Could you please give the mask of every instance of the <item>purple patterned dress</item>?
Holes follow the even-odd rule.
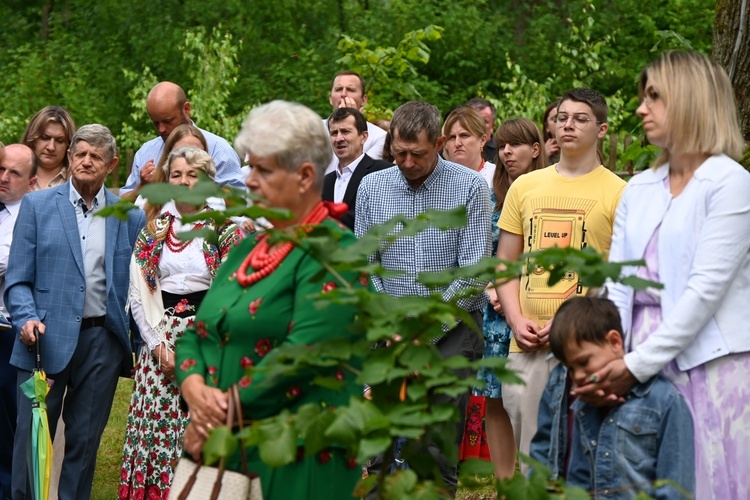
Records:
[[[750,352],[724,356],[686,371],[681,371],[674,360],[663,368],[662,374],[673,383],[686,400],[693,416],[695,432],[696,499],[745,500],[750,498],[750,379]],[[658,327],[662,320],[659,290],[649,290],[635,292],[632,326],[631,348],[638,346]],[[639,269],[637,276],[659,282],[657,258],[659,231],[658,227],[648,244],[644,257],[647,265]],[[749,325],[736,325],[740,328],[748,329]]]

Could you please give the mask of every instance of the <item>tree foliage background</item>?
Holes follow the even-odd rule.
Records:
[[[366,70],[373,104],[368,114],[386,117],[407,98],[423,98],[445,111],[479,94],[498,103],[501,121],[524,113],[539,122],[544,105],[574,85],[583,84],[599,90],[609,99],[615,121],[613,129],[629,133],[637,130],[635,77],[660,49],[690,46],[707,54],[711,50],[715,2],[707,0],[666,0],[646,4],[635,0],[458,0],[451,2],[415,0],[281,0],[274,1],[137,0],[5,0],[0,6],[0,16],[8,27],[0,33],[0,142],[18,142],[28,119],[43,106],[55,104],[68,108],[78,125],[97,121],[111,127],[121,145],[135,147],[153,135],[142,98],[155,80],[173,80],[187,90],[199,125],[232,139],[238,120],[249,106],[278,98],[302,102],[323,115],[329,112],[328,96],[332,75],[353,65]]]

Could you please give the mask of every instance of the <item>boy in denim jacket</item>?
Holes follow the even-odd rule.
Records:
[[[581,400],[574,401],[571,406],[572,426],[568,426],[568,411],[565,368],[573,385],[582,385],[594,373],[613,359],[624,357],[621,321],[616,306],[606,298],[578,297],[565,302],[556,313],[550,333],[551,350],[564,366],[552,373],[539,408],[539,430],[532,443],[532,457],[550,466],[553,471],[553,478],[566,477],[568,485],[581,487],[592,493],[593,498],[631,498],[642,491],[658,499],[683,499],[693,494],[695,480],[693,422],[687,405],[675,387],[660,375],[634,387],[626,397],[610,408],[596,408]]]

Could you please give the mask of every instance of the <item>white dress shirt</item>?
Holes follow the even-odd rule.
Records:
[[[5,287],[5,277],[7,269],[8,259],[13,233],[13,229],[19,212],[21,200],[14,203],[10,203],[6,204],[4,209],[0,210],[0,307],[4,308],[3,295]]]
[[[364,157],[364,153],[363,153],[348,165],[342,169],[339,163],[335,171],[336,173],[336,179],[334,187],[334,203],[342,203],[347,188],[353,174],[358,165]]]
[[[367,122],[367,127],[368,137],[363,146],[363,152],[373,159],[382,159],[383,150],[386,136],[387,134],[383,129],[372,123]],[[338,163],[338,159],[334,154],[332,159],[326,170],[326,174],[337,169]],[[322,120],[322,122],[327,132],[329,131],[327,118]]]

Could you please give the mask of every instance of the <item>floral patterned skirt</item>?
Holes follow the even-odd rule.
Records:
[[[487,440],[486,430],[485,426],[486,400],[485,396],[480,396],[472,394],[468,405],[463,438],[460,444],[459,453],[459,460],[465,460],[476,458],[487,461],[491,461],[489,446]]]
[[[172,463],[181,457],[184,433],[189,421],[188,414],[179,407],[179,387],[163,373],[145,345],[140,354],[136,368],[134,389],[132,394],[125,439],[118,494],[118,499],[167,499],[173,476]],[[167,339],[173,344],[187,326],[193,322],[194,316],[183,318],[168,316],[165,320],[168,325],[166,332]]]
[[[750,417],[750,385],[747,381],[750,373],[750,353],[746,352],[723,356],[686,371],[680,371],[675,360],[665,366],[661,373],[673,383],[685,399],[692,413],[695,432],[696,499],[709,498],[725,500],[737,500],[750,498]],[[643,342],[662,322],[661,306],[635,304],[633,316],[633,334],[632,345],[636,346]],[[737,325],[738,328],[747,328],[747,325]]]

